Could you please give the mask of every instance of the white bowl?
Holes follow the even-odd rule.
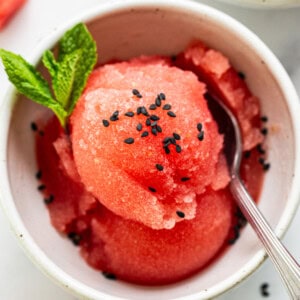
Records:
[[[230,4],[254,8],[288,8],[300,6],[300,0],[219,0]]]
[[[183,50],[190,41],[196,38],[221,51],[228,56],[235,67],[246,74],[246,81],[253,93],[260,97],[262,112],[269,117],[269,135],[267,139],[269,150],[269,159],[273,165],[266,175],[261,194],[259,206],[280,237],[285,232],[296,210],[299,198],[300,167],[299,157],[300,149],[299,102],[293,85],[279,62],[265,45],[252,33],[242,25],[228,16],[207,6],[183,0],[171,1],[139,1],[132,0],[108,3],[84,14],[81,18],[73,20],[53,33],[34,53],[31,62],[37,64],[44,50],[53,47],[64,32],[78,21],[86,21],[98,44],[101,61],[106,61],[113,57],[126,58],[141,54],[174,54]],[[41,196],[36,189],[37,183],[34,176],[37,170],[34,147],[34,138],[30,128],[30,122],[45,114],[45,109],[25,99],[16,97],[12,88],[1,102],[0,129],[0,177],[1,203],[18,238],[30,258],[47,274],[64,287],[79,297],[91,299],[136,299],[140,300],[153,299],[206,299],[225,292],[241,281],[255,270],[263,261],[266,255],[252,230],[247,225],[238,242],[215,262],[197,275],[175,284],[157,287],[147,287],[134,285],[119,281],[107,281],[96,271],[87,266],[71,243],[57,233],[50,224],[47,210],[44,206]]]

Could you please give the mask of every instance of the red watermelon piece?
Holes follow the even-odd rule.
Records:
[[[253,96],[249,90],[244,80],[240,77],[238,73],[230,64],[227,57],[226,57],[220,52],[210,48],[198,41],[189,46],[185,51],[178,56],[175,62],[175,65],[186,70],[191,70],[202,80],[207,83],[208,87],[228,105],[236,116],[239,122],[243,136],[243,149],[248,151],[263,141],[263,137],[260,131],[260,124],[259,103],[257,97]]]
[[[23,5],[26,1],[27,0],[0,0],[0,31],[6,25],[9,20]]]

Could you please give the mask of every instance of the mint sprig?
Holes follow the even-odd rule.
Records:
[[[0,48],[0,57],[2,61],[9,79],[20,93],[32,100],[51,109],[55,113],[64,128],[68,118],[71,114],[86,84],[87,80],[97,61],[97,53],[96,44],[91,35],[84,24],[80,23],[66,32],[59,42],[58,47],[58,54],[56,59],[53,52],[49,50],[45,51],[43,55],[42,62],[49,72],[51,79],[51,86],[34,67],[20,56]]]

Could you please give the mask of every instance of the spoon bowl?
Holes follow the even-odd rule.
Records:
[[[243,214],[256,233],[273,263],[280,275],[284,283],[291,298],[295,300],[300,299],[300,268],[298,264],[274,233],[270,226],[250,195],[244,185],[240,177],[240,168],[242,153],[242,138],[238,122],[235,116],[231,111],[219,98],[214,95],[207,93],[206,98],[211,111],[214,115],[215,119],[218,123],[220,132],[224,134],[224,151],[228,166],[230,175],[230,188],[231,192]]]

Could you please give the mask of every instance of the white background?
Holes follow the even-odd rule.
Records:
[[[271,48],[281,61],[292,78],[298,92],[300,91],[300,8],[271,10],[257,10],[235,7],[212,0],[200,1],[218,8],[233,16],[249,27]],[[0,34],[0,47],[20,53],[23,57],[28,57],[37,44],[55,28],[69,19],[79,15],[84,10],[93,7],[106,0],[29,0],[23,8]],[[9,228],[8,221],[0,209],[0,300],[68,300],[76,299],[55,285],[38,270],[33,265],[18,246],[17,242]],[[289,299],[284,288],[270,261],[266,261],[258,271],[232,291],[219,297],[218,300],[235,300],[239,299],[248,300],[259,299],[282,300]],[[300,213],[299,209],[294,220],[284,239],[285,244],[296,258],[300,261],[300,245],[298,229],[300,225]],[[8,85],[3,70],[0,65],[0,100]],[[269,283],[269,297],[265,298],[260,295],[260,285],[265,282]]]

